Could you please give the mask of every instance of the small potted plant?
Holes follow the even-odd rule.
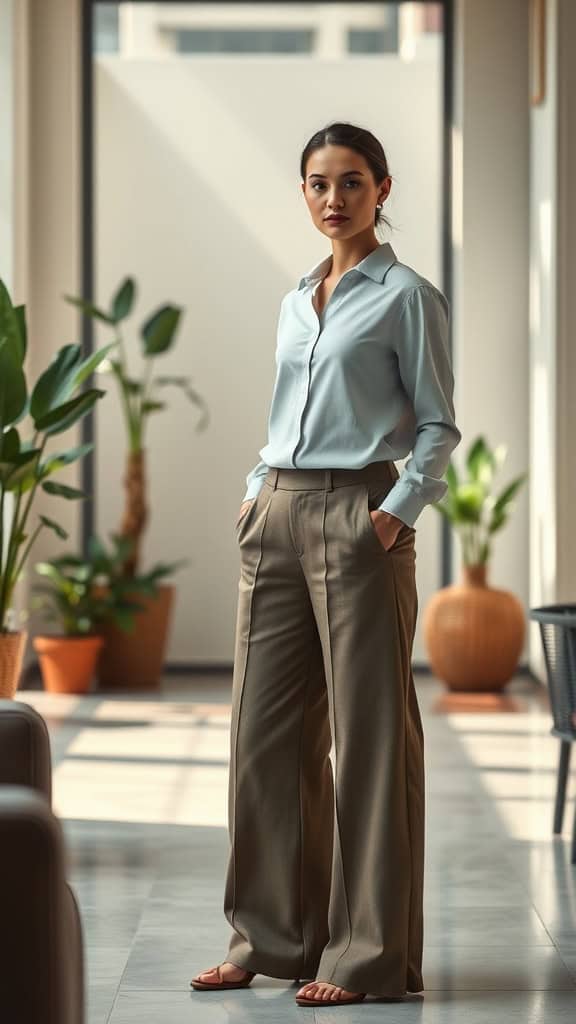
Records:
[[[156,360],[173,350],[183,309],[172,304],[164,304],[152,312],[139,327],[141,364],[137,373],[129,367],[126,340],[123,333],[125,322],[132,314],[136,298],[136,281],[126,276],[113,294],[107,310],[76,296],[64,297],[96,322],[105,325],[112,331],[117,348],[112,357],[100,365],[100,372],[111,372],[117,385],[126,433],[126,463],[123,481],[125,494],[124,509],[118,535],[132,541],[122,568],[122,576],[129,581],[135,579],[140,569],[143,536],[149,519],[148,489],[146,467],[146,437],[149,419],[167,408],[164,392],[167,387],[178,387],[191,402],[205,410],[197,426],[199,431],[209,424],[206,404],[186,377],[154,374]],[[106,649],[99,662],[98,677],[101,685],[108,688],[153,688],[159,685],[168,633],[175,587],[163,581],[149,596],[144,596],[145,612],[139,617],[131,637],[127,639],[111,623],[108,629]],[[149,571],[157,581],[166,575],[165,566],[161,563]]]
[[[107,628],[115,628],[123,635],[134,631],[136,616],[145,610],[145,605],[133,596],[151,597],[157,592],[158,578],[173,571],[178,565],[159,566],[147,574],[140,574],[127,581],[121,570],[130,549],[131,540],[113,535],[109,550],[97,536],[89,538],[86,558],[73,554],[64,554],[36,565],[36,572],[48,581],[34,585],[34,606],[41,609],[47,621],[58,622],[61,631],[56,635],[37,635],[32,643],[39,656],[45,688],[54,692],[82,693],[88,690],[99,655],[105,642]]]
[[[26,311],[24,305],[14,306],[5,284],[0,279],[0,697],[13,697],[18,685],[27,632],[16,628],[17,619],[13,605],[15,587],[24,571],[33,546],[42,530],[50,529],[64,540],[68,533],[53,519],[45,515],[34,515],[34,499],[39,488],[57,500],[78,500],[87,497],[81,490],[50,479],[76,460],[82,459],[93,445],[83,445],[55,453],[46,452],[49,442],[88,414],[105,392],[94,388],[84,388],[84,384],[98,365],[114,346],[114,342],[83,359],[80,345],[68,344],[59,349],[50,364],[33,385],[30,395],[25,366],[27,343]]]
[[[497,497],[493,492],[494,478],[506,458],[507,448],[504,444],[492,450],[480,435],[469,447],[465,461],[468,476],[461,479],[451,459],[445,475],[448,489],[442,501],[432,504],[449,522],[461,541],[462,569],[460,582],[440,589],[429,601],[424,611],[423,622],[424,637],[432,671],[453,691],[500,691],[510,679],[517,666],[525,635],[525,611],[519,599],[507,590],[491,587],[487,582],[487,572],[491,551],[491,539],[507,522],[509,507],[528,474],[522,474],[506,486]]]
[[[127,598],[119,587],[101,587],[102,582],[109,583],[102,557],[103,546],[97,538],[90,538],[87,559],[69,553],[36,564],[36,572],[47,581],[34,585],[33,606],[41,611],[45,621],[59,625],[59,633],[38,635],[33,638],[33,646],[39,658],[45,689],[50,692],[69,693],[83,693],[89,690],[97,659],[104,642],[100,629],[103,623],[113,621],[120,629],[128,631],[133,628],[134,616],[142,606]],[[148,586],[142,586],[142,590],[148,592]]]
[[[45,690],[50,692],[73,693],[83,693],[89,689],[97,657],[103,642],[102,637],[94,631],[102,610],[102,599],[94,596],[92,592],[93,575],[90,563],[70,555],[66,555],[36,564],[36,572],[47,579],[47,583],[34,585],[33,607],[40,609],[46,621],[59,623],[60,631],[57,635],[38,635],[33,638],[33,646],[39,658]]]

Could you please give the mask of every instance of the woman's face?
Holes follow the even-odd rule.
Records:
[[[380,185],[376,185],[371,171],[363,156],[345,146],[328,144],[312,152],[307,161],[305,181],[300,185],[314,224],[327,237],[341,239],[350,238],[374,226],[375,208],[377,204],[384,202],[391,188],[391,177],[386,177]],[[341,214],[347,218],[342,221],[331,221],[327,219],[331,214]]]

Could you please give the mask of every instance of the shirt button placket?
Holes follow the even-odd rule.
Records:
[[[306,364],[306,372],[303,379],[303,384],[300,392],[303,397],[303,402],[298,419],[299,427],[296,443],[293,450],[292,461],[294,466],[296,453],[302,438],[302,424],[308,398],[311,373],[311,364],[313,352],[321,331],[320,326],[309,347]]]

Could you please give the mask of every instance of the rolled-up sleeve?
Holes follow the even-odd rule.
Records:
[[[456,425],[453,401],[454,379],[451,365],[448,340],[449,304],[443,293],[432,284],[414,286],[405,298],[395,333],[395,347],[402,384],[412,403],[416,420],[416,441],[400,476],[379,507],[412,527],[426,505],[441,499],[447,491],[448,484],[442,478],[449,464],[451,454],[463,436]]]

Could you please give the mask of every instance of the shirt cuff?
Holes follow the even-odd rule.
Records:
[[[245,501],[256,497],[260,491],[263,485],[264,481],[264,475],[259,477],[255,477],[250,483],[242,501]]]
[[[405,481],[399,479],[390,490],[383,501],[378,507],[382,511],[387,512],[397,517],[408,526],[413,527],[419,515],[428,503],[425,497],[414,492]]]

